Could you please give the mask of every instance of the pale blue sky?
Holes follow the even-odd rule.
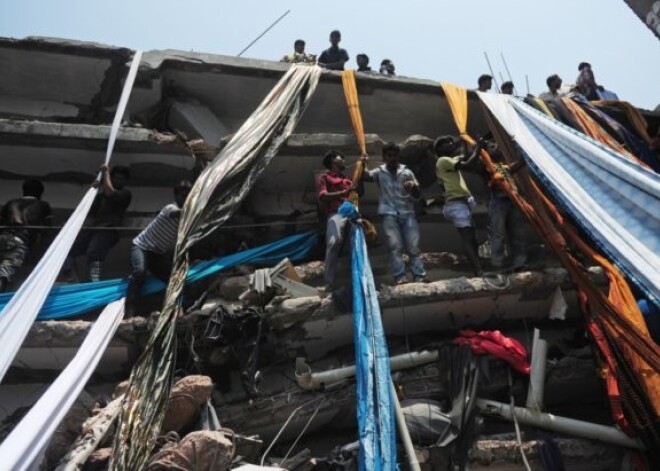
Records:
[[[597,81],[637,106],[653,110],[660,102],[660,42],[621,0],[408,0],[404,1],[364,0],[321,2],[310,0],[243,0],[231,2],[204,0],[171,1],[165,0],[2,0],[0,4],[0,35],[5,37],[50,36],[92,41],[143,50],[168,48],[235,55],[273,21],[288,9],[292,12],[246,53],[245,57],[276,60],[292,50],[292,42],[298,38],[306,39],[308,52],[318,53],[328,45],[328,34],[333,29],[341,29],[343,39],[341,44],[351,55],[349,66],[354,67],[356,53],[368,53],[374,68],[386,57],[393,59],[400,75],[454,82],[467,87],[475,87],[477,76],[488,71],[483,52],[488,52],[497,78],[506,72],[499,56],[503,52],[519,91],[525,92],[525,74],[529,76],[530,91],[535,94],[545,90],[545,77],[557,72],[566,83],[575,81],[578,62],[587,61],[593,65]]]

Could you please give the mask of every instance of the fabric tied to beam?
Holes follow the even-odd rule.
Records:
[[[354,339],[356,356],[357,409],[359,440],[359,471],[393,471],[397,469],[396,439],[394,405],[391,393],[391,377],[389,355],[382,322],[377,293],[369,260],[363,230],[359,224],[353,224],[351,241],[353,300]],[[342,215],[353,220],[359,217],[355,206],[345,201],[339,210]]]
[[[69,251],[74,242],[98,191],[94,188],[90,188],[44,255],[28,277],[6,305],[0,314],[0,344],[2,348],[0,355],[0,378],[1,380],[12,362],[51,289]],[[141,57],[141,52],[137,51],[134,55],[114,119],[106,152],[105,163],[109,163],[117,133],[132,87]]]
[[[53,433],[78,397],[102,357],[124,314],[124,300],[122,299],[107,305],[90,330],[76,355],[58,377],[43,394],[0,445],[0,455],[2,459],[2,469],[21,470],[38,469],[38,459],[49,443]]]
[[[527,155],[532,170],[551,190],[565,208],[569,210],[578,224],[584,227],[601,249],[653,299],[656,304],[660,302],[660,176],[644,167],[636,164],[628,158],[556,121],[550,119],[517,100],[506,100],[482,94],[480,98]]]
[[[214,275],[222,271],[241,264],[266,265],[276,263],[285,258],[296,261],[305,259],[317,242],[318,236],[316,231],[293,235],[280,240],[242,251],[213,260],[202,262],[192,267],[187,276],[187,283],[193,283]],[[126,293],[127,279],[112,279],[102,281],[58,286],[54,287],[49,294],[38,316],[38,320],[60,319],[77,316],[104,306],[123,297]],[[162,292],[165,288],[165,283],[155,278],[149,278],[145,284],[142,293],[146,295]],[[13,293],[0,294],[0,309],[9,301]]]
[[[295,128],[315,91],[321,72],[318,66],[294,65],[285,74],[268,95],[196,181],[183,208],[179,226],[172,271],[163,308],[144,351],[132,370],[116,436],[109,469],[131,471],[141,469],[145,466],[159,432],[171,386],[174,361],[176,320],[179,314],[181,296],[189,266],[188,252],[191,247],[229,219],[247,195],[262,172]]]

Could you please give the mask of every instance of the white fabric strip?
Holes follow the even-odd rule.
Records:
[[[124,314],[124,298],[108,305],[93,325],[76,355],[58,377],[22,419],[0,446],[0,465],[1,469],[26,470],[39,463],[35,462],[46,447],[53,433],[81,392],[102,357]]]
[[[97,192],[95,188],[90,188],[76,209],[50,246],[45,254],[0,314],[0,380],[3,378],[18,351],[30,328],[37,316],[70,250],[87,215]],[[105,164],[109,162],[121,119],[124,113],[137,71],[142,52],[138,51],[134,56],[129,73],[125,82],[111,131],[105,159]]]
[[[479,93],[482,101],[532,161],[533,165],[540,171],[560,200],[591,232],[593,237],[614,256],[615,262],[638,279],[656,299],[660,299],[660,255],[655,249],[658,243],[658,209],[660,201],[660,177],[620,155],[571,131],[541,115],[526,105],[508,97]],[[603,198],[596,198],[597,193],[604,191],[607,197],[616,194],[622,204],[618,207],[603,207]],[[544,133],[548,141],[541,143],[528,127],[521,115]],[[575,173],[565,164],[560,163],[559,157],[571,159],[575,169],[580,169],[587,173]],[[633,223],[640,214],[644,214],[643,223]]]

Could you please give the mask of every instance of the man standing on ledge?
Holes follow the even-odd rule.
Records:
[[[415,282],[427,282],[426,276],[419,244],[420,232],[414,209],[414,200],[419,199],[421,195],[419,185],[412,171],[398,162],[400,147],[395,142],[388,142],[383,146],[382,153],[385,163],[374,169],[364,173],[363,178],[367,181],[373,181],[377,183],[379,190],[379,203],[378,212],[382,217],[383,228],[389,253],[391,268],[395,284],[402,284],[407,282],[403,257],[404,244],[410,259],[411,270]]]
[[[349,56],[346,50],[337,46],[341,40],[341,34],[338,30],[334,30],[330,34],[331,47],[323,51],[318,58],[318,65],[327,69],[343,71],[344,69],[344,64],[349,61]]]
[[[345,237],[348,225],[348,219],[338,213],[339,208],[343,202],[348,200],[348,196],[357,186],[352,180],[344,175],[345,165],[344,155],[339,150],[328,150],[323,159],[323,165],[329,170],[320,176],[317,182],[318,199],[322,210],[327,219],[325,267],[324,279],[326,292],[331,292],[334,288],[338,256]],[[363,155],[360,159],[367,159]]]

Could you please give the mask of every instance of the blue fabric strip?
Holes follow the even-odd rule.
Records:
[[[389,355],[382,322],[377,293],[369,260],[363,230],[358,224],[354,224],[352,230],[352,272],[354,323],[354,339],[356,355],[357,409],[359,440],[359,471],[395,471],[397,467],[396,438],[394,409],[391,394],[391,379]],[[356,207],[349,203],[343,203],[339,210],[341,214],[351,219],[358,217]]]
[[[54,287],[49,294],[38,316],[38,320],[58,319],[77,316],[106,305],[121,298],[125,295],[127,284],[127,279],[112,279],[94,283],[86,283],[63,285]],[[316,230],[295,235],[267,244],[213,260],[202,262],[196,265],[189,271],[187,279],[189,283],[198,281],[231,267],[246,263],[262,265],[276,263],[286,257],[294,261],[300,260],[305,258],[317,242],[317,235]],[[150,277],[145,284],[143,290],[144,295],[157,293],[165,290],[165,284],[160,280]],[[0,310],[2,310],[14,293],[2,293],[0,297]]]

